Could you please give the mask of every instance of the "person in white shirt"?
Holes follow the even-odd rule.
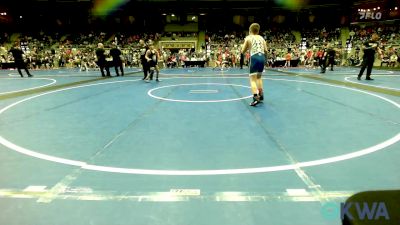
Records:
[[[257,23],[252,23],[249,28],[249,35],[245,39],[244,44],[241,50],[242,56],[246,53],[247,50],[250,50],[250,71],[249,75],[251,87],[251,89],[253,96],[253,101],[249,106],[255,106],[263,101],[264,97],[263,92],[263,83],[261,77],[263,70],[264,70],[265,58],[268,51],[266,42],[263,37],[259,35],[260,25]]]
[[[390,61],[389,66],[391,66],[395,67],[396,65],[397,59],[398,61],[398,57],[394,52],[390,57]]]

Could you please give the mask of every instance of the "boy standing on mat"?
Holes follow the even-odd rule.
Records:
[[[250,49],[250,74],[249,74],[251,89],[253,96],[253,101],[249,106],[255,106],[260,103],[263,99],[263,82],[261,78],[262,73],[264,69],[265,59],[267,52],[267,48],[266,41],[259,35],[260,25],[257,23],[252,23],[249,28],[249,35],[245,39],[244,44],[241,50],[242,56],[246,53],[246,51]]]
[[[159,71],[158,62],[159,56],[157,50],[155,49],[153,44],[150,44],[145,56],[149,69],[149,73],[145,79],[146,82],[149,82],[149,80],[153,80],[154,71],[156,71],[156,81],[159,82]]]

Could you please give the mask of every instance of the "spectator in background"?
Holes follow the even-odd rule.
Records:
[[[383,64],[387,64],[385,65],[388,66],[390,65],[390,57],[387,55],[383,54],[381,62],[381,65],[380,65],[382,68]]]
[[[312,68],[314,65],[314,54],[312,50],[308,50],[306,54],[305,66],[308,67]]]
[[[286,61],[284,65],[285,68],[290,67],[291,67],[290,63],[292,58],[292,53],[291,55],[290,49],[285,56],[285,59]]]
[[[390,61],[389,66],[391,66],[395,67],[398,59],[398,57],[394,52],[390,57]]]
[[[59,57],[59,67],[65,67],[66,61],[66,54],[63,52],[62,52]]]
[[[355,57],[358,58],[359,58],[359,54],[361,49],[360,48],[358,45],[355,50]]]
[[[80,62],[81,63],[80,66],[80,71],[88,71],[89,67],[89,62],[88,62],[89,60],[86,54],[82,54]]]
[[[0,62],[7,62],[7,56],[6,58],[7,52],[6,48],[2,45],[0,47]]]

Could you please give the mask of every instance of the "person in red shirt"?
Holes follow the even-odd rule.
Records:
[[[313,66],[313,59],[314,61],[313,56],[313,52],[312,50],[308,50],[307,54],[306,55],[306,66],[311,67]]]
[[[223,52],[219,51],[217,53],[217,59],[215,63],[216,63],[214,69],[218,67],[221,67],[222,65],[222,53]]]
[[[327,50],[326,45],[321,49],[320,50],[318,55],[319,61],[319,65],[321,68],[321,72],[319,73],[324,73],[326,72],[326,68],[327,54]]]

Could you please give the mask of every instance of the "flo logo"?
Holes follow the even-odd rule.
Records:
[[[360,11],[359,13],[361,21],[362,20],[372,19],[375,20],[380,20],[382,18],[382,14],[383,13],[379,12],[374,13],[376,12],[364,11]]]

